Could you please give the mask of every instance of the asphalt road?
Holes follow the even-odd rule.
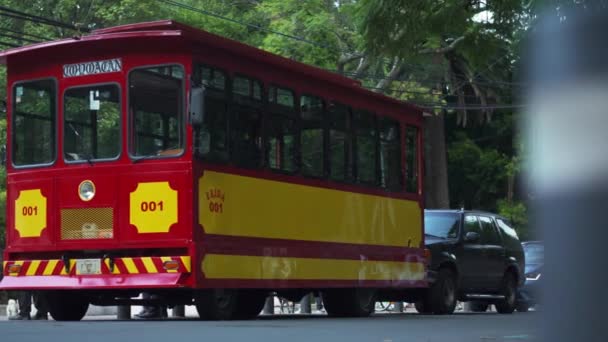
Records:
[[[0,321],[0,340],[9,342],[50,341],[74,342],[91,341],[115,342],[130,341],[136,342],[229,341],[263,341],[267,342],[326,341],[351,342],[361,341],[394,342],[398,341],[419,342],[503,342],[536,341],[538,334],[536,322],[540,314],[532,312],[503,315],[492,313],[477,314],[469,313],[459,313],[449,316],[422,316],[414,313],[392,314],[377,314],[369,318],[357,319],[337,319],[319,315],[307,316],[263,316],[257,320],[245,321],[204,322],[193,319],[170,319],[162,321],[120,321],[105,319],[89,319],[79,322],[32,321]]]

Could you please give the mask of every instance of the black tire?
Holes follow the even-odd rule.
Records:
[[[498,313],[505,314],[510,314],[514,312],[516,308],[517,304],[517,282],[515,277],[510,271],[504,275],[502,286],[501,293],[505,298],[495,303],[495,306]]]
[[[213,289],[199,292],[196,296],[195,301],[195,305],[200,318],[203,320],[221,320],[250,319],[254,318],[262,311],[265,301],[265,293],[261,291],[251,290],[227,289]]]
[[[476,312],[485,312],[489,309],[489,304],[485,302],[475,301],[471,301],[466,303],[465,304],[465,311]]]
[[[52,292],[48,292],[44,294],[48,306],[48,310],[52,318],[57,321],[80,321],[85,315],[88,310],[89,304],[88,298],[74,291],[54,291]]]
[[[430,305],[429,310],[433,313],[438,315],[451,314],[455,311],[457,299],[457,291],[456,278],[454,274],[450,269],[444,268],[439,270],[437,278],[428,291],[428,297],[427,301]]]
[[[530,305],[527,303],[522,302],[518,302],[516,306],[516,310],[519,312],[528,312],[530,308]]]
[[[251,290],[240,290],[238,294],[237,304],[235,308],[234,319],[244,319],[242,320],[252,319],[258,316],[263,309],[265,304],[267,293],[263,291]]]
[[[432,313],[432,311],[430,309],[430,304],[425,300],[420,300],[416,302],[415,303],[415,308],[419,314],[427,315]]]
[[[374,289],[358,288],[350,288],[346,289],[330,289],[322,292],[322,297],[325,309],[329,316],[336,317],[366,317],[372,314],[375,309],[375,295],[376,293]]]
[[[198,293],[195,298],[195,306],[199,315],[202,320],[228,320],[233,318],[236,310],[237,294],[237,290],[233,289],[212,289],[210,290],[204,290]]]

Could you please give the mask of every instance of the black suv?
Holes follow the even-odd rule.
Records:
[[[517,234],[505,218],[490,213],[459,210],[425,210],[425,243],[430,252],[429,274],[430,286],[416,303],[416,309],[421,313],[450,314],[454,311],[457,300],[468,302],[468,306],[474,311],[484,311],[490,304],[494,304],[499,313],[512,313],[516,307],[517,288],[524,283],[524,253]]]

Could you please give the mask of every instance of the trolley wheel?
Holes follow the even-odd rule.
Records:
[[[214,289],[210,290],[205,290],[198,293],[195,298],[195,305],[201,319],[206,320],[221,320],[250,319],[255,317],[262,311],[265,301],[265,295],[262,291],[251,290],[229,289]]]
[[[57,321],[80,321],[85,315],[89,306],[89,301],[87,297],[75,291],[52,291],[44,294],[48,307],[49,312],[53,319]]]
[[[323,303],[329,316],[338,317],[366,317],[372,314],[375,309],[375,301],[376,293],[375,289],[359,288],[348,288],[346,289],[329,289],[322,292]]]

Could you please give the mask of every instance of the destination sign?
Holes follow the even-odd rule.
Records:
[[[63,66],[63,78],[100,74],[107,73],[118,72],[122,71],[122,60],[118,58],[106,60],[79,63],[73,64],[67,64]]]

